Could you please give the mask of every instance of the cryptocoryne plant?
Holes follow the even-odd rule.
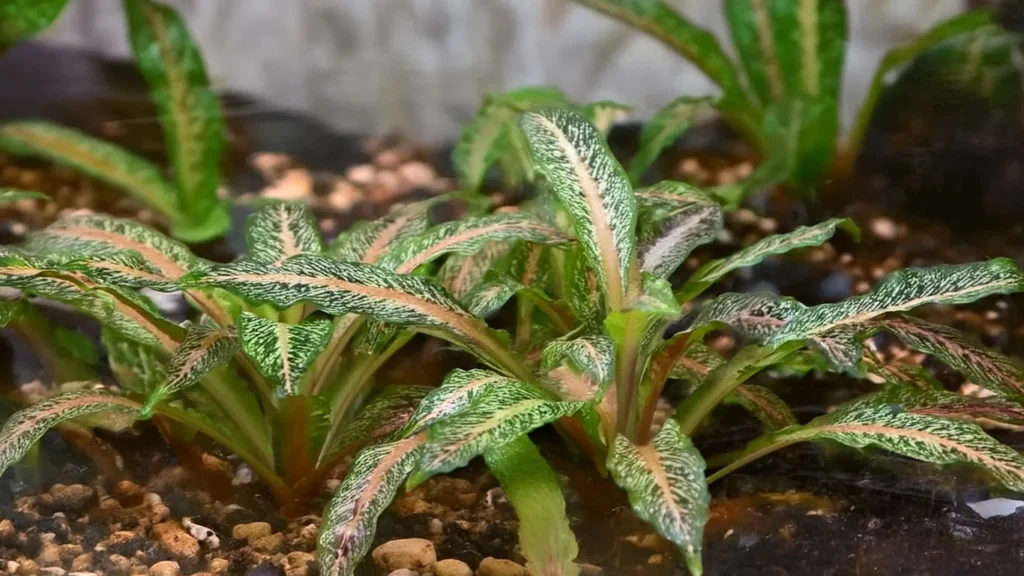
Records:
[[[881,96],[900,69],[920,57],[958,85],[998,105],[1020,100],[1019,37],[994,24],[990,11],[971,11],[944,21],[911,42],[891,48],[882,59],[848,136],[840,143],[840,100],[844,58],[848,40],[845,0],[722,0],[723,9],[740,67],[727,55],[711,32],[694,24],[662,0],[575,0],[582,4],[645,32],[696,65],[722,92],[720,97],[682,97],[668,104],[645,125],[629,174],[636,185],[660,153],[707,111],[715,108],[729,124],[755,147],[763,161],[747,181],[714,190],[730,203],[738,203],[748,191],[784,182],[790,190],[806,196],[831,175],[842,176],[853,167]]]
[[[404,484],[411,487],[483,456],[520,517],[520,543],[532,574],[577,574],[575,538],[570,531],[558,479],[527,434],[551,423],[576,453],[610,475],[627,492],[634,511],[676,546],[692,574],[702,572],[701,537],[710,498],[708,483],[749,461],[796,442],[826,440],[855,447],[878,447],[931,463],[975,465],[1003,487],[1024,489],[1024,458],[986,434],[972,419],[1024,423],[1024,379],[1013,363],[954,330],[903,314],[926,303],[953,304],[1024,290],[1024,274],[1008,259],[894,272],[870,292],[838,303],[809,306],[771,294],[726,294],[698,303],[701,294],[730,272],[787,251],[821,245],[839,229],[858,234],[849,220],[831,220],[760,240],[729,257],[705,263],[674,289],[670,281],[694,248],[712,241],[722,227],[722,206],[694,186],[668,181],[635,191],[596,128],[573,109],[547,109],[522,113],[520,122],[543,193],[514,211],[471,216],[425,228],[407,223],[424,205],[407,206],[379,222],[360,224],[323,253],[306,241],[293,206],[268,207],[250,222],[251,254],[224,266],[198,262],[166,271],[181,253],[130,233],[74,221],[44,230],[6,258],[2,283],[37,295],[73,301],[71,295],[101,293],[138,319],[147,310],[133,289],[182,290],[216,317],[228,316],[221,328],[202,321],[164,340],[181,343],[167,364],[167,375],[138,402],[91,391],[88,401],[73,393],[28,408],[4,427],[0,463],[10,464],[56,420],[103,410],[174,417],[192,393],[229,390],[208,379],[235,338],[259,375],[270,365],[282,384],[293,356],[281,351],[315,338],[289,338],[292,330],[328,320],[333,329],[298,389],[307,390],[339,340],[360,339],[351,350],[369,364],[342,360],[338,385],[325,387],[329,398],[367,396],[370,386],[358,376],[374,369],[415,331],[435,336],[476,357],[482,367],[451,372],[440,385],[394,407],[357,413],[359,440],[375,442],[359,452],[324,515],[318,543],[323,574],[351,574],[372,544],[377,518]],[[790,371],[814,367],[883,378],[889,386],[801,426],[771,390],[747,381],[772,365]],[[710,464],[721,469],[705,478],[705,461],[691,440],[721,403],[739,403],[762,422],[767,433],[739,453],[715,455]],[[997,396],[978,400],[943,391],[919,368],[882,362],[865,338],[878,331],[892,332],[912,348],[942,360]],[[670,379],[687,381],[694,388],[663,425],[655,415]],[[702,341],[708,332],[726,325],[742,337],[743,345],[726,360]],[[514,311],[512,335],[484,322],[502,310]],[[692,321],[679,331],[682,306],[700,303]],[[154,332],[123,324],[121,331],[141,341]],[[271,337],[245,329],[246,318],[265,326]],[[303,423],[295,443],[308,442],[310,425]],[[350,451],[344,442],[326,452]],[[271,400],[252,386],[264,405]],[[198,388],[187,386],[208,373]]]
[[[169,182],[162,168],[114,144],[92,137],[74,129],[40,120],[15,121],[0,126],[0,150],[16,155],[37,156],[73,168],[123,190],[160,215],[176,237],[189,242],[199,242],[220,236],[229,227],[230,219],[227,203],[219,198],[221,152],[225,143],[225,129],[218,97],[210,87],[202,58],[185,25],[171,7],[149,0],[123,0],[130,44],[140,70],[148,85],[165,138],[165,144],[174,179]],[[11,0],[0,5],[0,50],[45,28],[60,14],[68,0]]]

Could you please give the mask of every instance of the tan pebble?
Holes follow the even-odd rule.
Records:
[[[748,178],[752,173],[754,168],[752,163],[748,162],[742,162],[733,167],[733,171],[740,180]]]
[[[138,211],[136,215],[136,219],[143,223],[149,224],[153,224],[157,221],[157,217],[155,213],[151,210],[143,208]]]
[[[207,452],[201,454],[202,467],[206,470],[226,475],[232,475],[233,471],[230,465],[225,461]]]
[[[10,231],[13,235],[20,236],[24,235],[28,232],[29,228],[25,223],[21,222],[12,222],[10,225]]]
[[[250,544],[257,539],[265,536],[269,536],[272,532],[272,528],[270,524],[266,522],[254,522],[250,523],[235,525],[232,529],[232,537],[238,539],[246,539]]]
[[[391,571],[403,568],[415,570],[422,570],[437,561],[436,552],[432,543],[427,540],[415,538],[388,541],[372,551],[372,557],[375,564],[384,570]]]
[[[326,197],[326,204],[330,209],[340,213],[347,213],[363,199],[363,191],[348,181],[338,181],[330,192]]]
[[[407,187],[407,183],[395,172],[390,170],[380,170],[377,174],[373,184],[377,187],[383,188],[389,191],[395,191],[402,190]]]
[[[734,171],[729,169],[725,169],[718,172],[715,179],[717,185],[725,186],[735,184],[740,180]]]
[[[680,165],[680,169],[684,175],[691,176],[696,174],[700,171],[703,171],[698,160],[694,158],[685,158]]]
[[[38,202],[36,199],[24,198],[14,202],[14,207],[18,212],[29,213],[35,212],[38,208]]]
[[[368,186],[374,182],[377,170],[372,164],[359,164],[348,169],[346,173],[346,179],[353,184],[360,186]]]
[[[8,574],[13,574],[17,573],[18,569],[20,568],[20,564],[13,560],[8,560],[5,564],[5,572]]]
[[[402,568],[389,572],[388,576],[420,576],[419,572],[404,568]]]
[[[66,486],[62,484],[55,484],[49,491],[53,506],[60,510],[79,510],[93,503],[96,497],[96,492],[92,487],[80,484],[75,484]]]
[[[299,532],[299,538],[308,542],[315,542],[319,532],[319,526],[316,524],[311,524],[304,526]]]
[[[848,253],[842,253],[839,258],[839,263],[845,265],[850,264],[853,260],[852,254]]]
[[[438,536],[443,534],[443,523],[440,519],[436,518],[432,518],[429,523],[428,528],[428,532],[432,535]]]
[[[274,180],[292,161],[290,157],[282,153],[266,152],[261,152],[252,155],[249,160],[251,165],[267,180]]]
[[[870,228],[873,235],[883,240],[892,240],[896,238],[897,234],[897,226],[891,219],[884,217],[879,217],[871,221]]]
[[[313,192],[313,179],[312,175],[308,170],[302,169],[290,169],[279,179],[264,189],[261,194],[264,198],[283,200],[300,200],[311,196]]]
[[[475,573],[476,576],[527,576],[526,568],[510,560],[487,557],[482,560]]]
[[[433,181],[436,175],[434,169],[429,165],[423,162],[417,161],[403,163],[397,170],[398,175],[408,182],[411,186],[419,188],[427,188]]]
[[[860,294],[864,294],[870,290],[870,284],[866,281],[863,280],[856,283],[854,287],[855,293]]]
[[[662,554],[654,554],[649,557],[647,561],[648,565],[662,565],[664,562],[664,558]]]
[[[886,271],[882,267],[876,266],[871,269],[870,277],[876,280],[881,279],[885,275]]]
[[[387,169],[392,169],[397,167],[403,161],[403,153],[397,149],[386,149],[374,155],[373,162],[376,166]]]
[[[168,507],[162,503],[160,504],[156,504],[150,507],[150,521],[153,523],[159,523],[167,520],[170,516],[170,511]]]
[[[15,536],[17,532],[12,521],[8,519],[0,519],[0,540],[5,540],[11,538]]]
[[[759,218],[756,213],[749,209],[744,208],[735,211],[730,215],[733,221],[739,224],[748,225],[754,225],[758,222]]]
[[[59,566],[62,564],[61,559],[61,551],[59,546],[52,542],[45,542],[35,560],[39,565],[44,567],[51,566]]]
[[[773,233],[777,230],[778,226],[777,221],[771,218],[761,218],[758,223],[758,229],[765,234],[769,234]]]
[[[20,173],[18,180],[18,185],[29,190],[37,190],[42,185],[43,181],[42,174],[34,170],[25,170]]]
[[[882,261],[881,267],[887,272],[891,272],[896,270],[902,267],[901,260],[893,256],[891,256]]]
[[[275,534],[266,535],[251,541],[251,546],[255,551],[266,554],[274,554],[281,550],[284,543],[284,535],[281,533],[273,533]]]
[[[229,571],[230,567],[230,563],[227,559],[221,558],[214,558],[209,560],[208,564],[209,570],[215,574],[225,574]]]
[[[987,310],[984,314],[984,319],[991,321],[997,320],[999,317],[999,313],[994,310]]]
[[[444,559],[432,564],[430,569],[434,576],[473,576],[473,570],[465,563],[456,559]]]
[[[156,541],[160,543],[173,555],[177,557],[189,559],[194,558],[199,554],[200,548],[198,541],[184,530],[177,522],[164,522],[154,526],[151,531],[151,535]]]
[[[584,563],[578,564],[580,571],[580,576],[604,576],[603,568],[592,564]]]
[[[179,576],[180,572],[180,567],[178,563],[173,561],[162,561],[154,564],[149,568],[149,574],[153,576]]]
[[[92,567],[93,560],[93,556],[91,552],[87,553],[84,553],[74,558],[71,565],[71,572],[87,570]]]
[[[18,564],[17,573],[21,576],[34,576],[38,575],[40,568],[33,560],[26,559],[16,563]]]
[[[285,571],[286,576],[307,576],[311,573],[310,564],[315,559],[314,555],[306,552],[299,551],[295,551],[288,554],[285,559],[283,567]]]

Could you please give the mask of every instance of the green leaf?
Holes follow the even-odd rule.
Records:
[[[512,249],[513,243],[501,241],[487,242],[478,250],[470,254],[454,254],[449,256],[439,270],[436,276],[439,283],[443,286],[459,301],[465,303],[465,299],[478,288],[489,270],[493,269],[504,256]],[[541,248],[537,246],[538,254]]]
[[[674,100],[657,112],[643,127],[640,133],[636,152],[630,165],[629,176],[634,185],[639,184],[640,180],[664,149],[669,147],[687,130],[697,121],[714,109],[716,99],[709,97],[694,97],[684,96]]]
[[[1020,46],[1020,33],[1007,31],[998,25],[989,25],[960,34],[933,46],[919,56],[915,64],[937,73],[956,87],[977,95],[991,106],[1004,107],[1019,102],[1021,94],[1021,73],[1019,67],[1021,57]]]
[[[798,189],[810,193],[821,181],[832,162],[839,125],[837,100],[829,97],[789,97],[768,107],[762,120],[762,130],[769,145],[770,153],[776,161],[784,163],[786,169],[781,171]],[[757,175],[762,179],[771,180],[765,176],[776,176],[776,169],[773,165],[767,174]]]
[[[797,249],[821,245],[830,239],[837,229],[843,229],[855,239],[859,239],[859,229],[851,220],[834,218],[812,226],[800,227],[789,233],[769,236],[745,248],[726,258],[710,261],[697,270],[677,294],[677,298],[688,300],[695,296],[733,270],[754,265],[760,263],[765,257],[784,253]]]
[[[1024,425],[1024,406],[1020,402],[998,397],[979,398],[941,390],[920,390],[904,385],[892,385],[879,392],[857,399],[853,404],[860,407],[897,404],[909,413],[946,418],[963,419],[971,421],[990,421],[1017,426]]]
[[[886,276],[871,292],[836,303],[824,304],[803,309],[767,340],[767,346],[776,347],[793,340],[807,340],[817,347],[839,368],[856,373],[861,356],[857,334],[867,329],[866,322],[885,314],[906,311],[925,304],[962,304],[992,295],[1024,291],[1024,275],[1010,258],[998,258],[992,260],[967,264],[903,269]]]
[[[464,370],[456,369],[447,375],[442,385],[428,394],[411,418],[402,435],[409,436],[417,433],[434,424],[461,412],[475,402],[477,398],[493,389],[508,386],[516,386],[518,381],[507,378],[488,370]]]
[[[689,328],[697,337],[710,330],[724,325],[733,329],[743,337],[757,343],[762,343],[768,340],[794,317],[807,307],[792,298],[785,298],[769,293],[725,293],[703,306]]]
[[[407,274],[443,255],[450,253],[466,255],[478,252],[491,241],[517,240],[546,245],[564,244],[571,241],[556,229],[528,214],[514,213],[467,218],[441,224],[413,237],[407,238],[390,249],[379,261],[379,266],[403,274]]]
[[[156,404],[175,393],[196,384],[215,368],[228,361],[238,350],[240,346],[238,336],[234,329],[228,329],[206,325],[194,324],[189,326],[187,334],[169,361],[166,369],[167,379],[158,389],[151,394],[144,408],[144,414],[148,415]]]
[[[419,470],[411,481],[416,482],[432,474],[449,472],[466,465],[473,458],[482,454],[486,449],[507,443],[543,425],[572,414],[584,407],[587,403],[575,401],[552,401],[547,399],[533,386],[520,382],[508,382],[499,387],[490,387],[465,409],[431,427],[430,440],[425,448]]]
[[[563,364],[567,364],[573,371],[585,374],[594,380],[600,388],[594,399],[599,400],[603,395],[604,390],[613,379],[615,372],[615,344],[611,338],[602,335],[579,336],[571,340],[556,340],[549,343],[542,352],[542,364],[545,369],[552,370]]]
[[[406,477],[415,466],[421,453],[426,434],[422,433],[412,437],[368,447],[359,453],[347,475],[326,508],[317,542],[317,554],[322,574],[336,576],[352,576],[358,564],[370,549],[374,539],[377,519],[393,499]]]
[[[80,390],[59,394],[36,403],[20,411],[7,420],[0,432],[0,475],[10,466],[22,458],[26,453],[50,428],[67,421],[104,412],[135,417],[139,415],[140,406],[131,400],[107,392],[92,390]]]
[[[588,265],[582,246],[576,245],[569,250],[566,261],[567,280],[569,289],[568,304],[575,318],[580,326],[589,327],[599,326],[602,318],[603,299],[599,283],[598,273]]]
[[[105,215],[97,214],[62,218],[42,230],[29,234],[24,246],[28,250],[43,254],[55,253],[68,255],[77,258],[103,259],[128,251],[135,251],[163,276],[170,280],[176,280],[185,274],[207,267],[209,263],[193,255],[185,245],[133,220],[115,218]]]
[[[243,350],[265,377],[277,383],[279,394],[289,396],[301,393],[303,377],[315,358],[325,347],[332,331],[332,320],[325,316],[312,316],[297,324],[278,323],[244,311],[239,320],[239,336]]]
[[[625,120],[631,111],[632,107],[619,103],[607,100],[603,100],[586,104],[581,110],[581,114],[592,124],[596,127],[603,137],[607,137],[611,130],[617,122]]]
[[[912,349],[934,356],[962,374],[972,382],[1001,395],[1024,396],[1024,372],[1008,358],[981,345],[975,338],[949,327],[932,323],[907,315],[900,315],[877,320],[877,325],[898,337]]]
[[[461,300],[465,308],[471,315],[485,319],[495,314],[512,298],[521,291],[527,289],[521,283],[503,274],[487,274],[487,278]]]
[[[123,337],[115,331],[105,327],[101,330],[101,338],[111,371],[119,385],[124,389],[140,395],[148,396],[166,381],[166,364],[159,349],[143,345]]]
[[[955,16],[933,27],[920,36],[907,43],[894,47],[887,52],[876,70],[866,97],[860,107],[847,146],[847,154],[853,157],[858,156],[865,136],[873,118],[876,105],[889,84],[894,70],[905,65],[930,48],[961,34],[972,31],[992,23],[992,13],[984,10],[971,10]]]
[[[9,187],[0,187],[0,204],[15,202],[21,200],[40,200],[48,202],[52,201],[51,197],[40,192],[33,191]]]
[[[686,184],[672,182],[664,182],[637,195],[642,207],[638,233],[638,254],[641,270],[666,279],[686,260],[694,248],[712,241],[724,224],[721,207],[699,190],[689,190]],[[674,200],[674,205],[668,205]]]
[[[0,4],[0,53],[7,47],[31,37],[50,26],[58,18],[69,0],[7,0]]]
[[[724,359],[716,352],[701,341],[697,341],[689,344],[684,354],[677,357],[676,361],[672,366],[669,377],[673,379],[687,380],[695,386],[701,385],[713,370],[724,363]]]
[[[675,421],[669,420],[649,445],[637,446],[621,435],[617,436],[609,463],[609,469],[617,484],[627,491],[630,503],[637,516],[652,525],[658,533],[676,545],[685,559],[691,575],[699,576],[703,571],[701,555],[703,529],[707,520],[710,497],[704,477],[705,462],[688,437],[683,434]]]
[[[510,168],[523,174],[527,181],[532,180],[532,163],[521,142],[521,135],[517,123],[519,116],[523,111],[568,104],[566,97],[560,90],[548,87],[525,87],[502,94],[489,96],[473,120],[464,127],[453,151],[452,158],[458,178],[464,189],[471,190],[479,189],[489,168],[504,155],[512,152],[515,161]],[[517,146],[524,149],[517,150]]]
[[[750,384],[744,384],[739,387],[724,400],[724,404],[735,404],[742,407],[758,419],[768,431],[778,430],[798,424],[788,405],[772,391],[762,386]]]
[[[300,302],[310,302],[328,314],[339,316],[350,312],[368,316],[377,321],[411,327],[452,341],[506,367],[517,364],[495,334],[480,320],[466,313],[442,288],[432,281],[414,276],[402,275],[370,265],[337,261],[321,256],[302,254],[289,259],[277,267],[246,261],[220,266],[182,281],[183,286],[215,286],[229,290],[255,303],[268,302],[281,309]]]
[[[280,202],[261,207],[248,217],[245,232],[249,258],[259,263],[276,265],[288,258],[303,253],[320,254],[323,250],[322,242],[312,210],[304,203],[290,203]]]
[[[737,50],[748,81],[762,103],[768,103],[780,100],[786,96],[786,85],[776,46],[776,39],[769,2],[762,0],[724,0],[724,10],[732,40]]]
[[[336,437],[328,439],[329,444],[324,446],[318,467],[334,460],[338,454],[348,453],[364,446],[395,437],[406,437],[411,435],[401,431],[407,430],[413,414],[421,410],[420,406],[429,393],[436,389],[423,386],[387,386],[379,391],[359,409],[354,418],[343,427]]]
[[[552,190],[571,216],[576,235],[591,266],[596,271],[610,309],[617,312],[627,305],[626,298],[631,270],[635,265],[635,235],[637,216],[637,204],[626,174],[614,158],[598,131],[577,113],[568,110],[551,109],[538,112],[530,112],[522,115],[521,124],[529,142],[538,169],[546,178]]]
[[[522,553],[527,561],[526,568],[529,573],[556,576],[577,576],[581,570],[574,562],[578,552],[578,546],[566,513],[566,507],[558,477],[527,436],[522,436],[509,443],[486,450],[484,456],[489,469],[494,473],[514,510],[519,522],[519,542]]]
[[[73,129],[37,120],[28,120],[9,123],[0,127],[0,150],[20,156],[40,156],[56,163],[69,166],[123,190],[150,207],[173,220],[178,220],[179,214],[175,189],[164,180],[161,170],[150,162],[119,147]]]
[[[429,222],[428,211],[433,202],[421,201],[398,209],[374,221],[358,221],[348,230],[342,233],[326,251],[326,255],[341,261],[361,262],[367,264],[376,264],[391,247],[405,239],[419,234],[427,229]]]
[[[782,447],[804,441],[830,440],[856,448],[875,446],[911,458],[941,465],[968,464],[980,467],[1007,489],[1024,490],[1024,458],[1013,449],[998,442],[976,425],[968,422],[913,413],[905,410],[900,404],[891,403],[865,407],[856,404],[850,409],[841,409],[813,420],[805,426],[792,427],[766,435],[750,443],[728,467],[717,473],[712,479]]]
[[[25,313],[25,308],[27,304],[24,299],[19,298],[15,300],[8,300],[0,301],[0,328],[7,327],[13,321],[17,319]]]
[[[866,340],[862,345],[863,351],[862,363],[867,373],[882,379],[885,383],[903,386],[910,386],[925,390],[944,390],[943,384],[936,379],[923,367],[908,362],[897,360],[886,363],[880,355]],[[825,366],[826,371],[830,366]]]
[[[218,98],[210,87],[202,57],[187,28],[172,7],[149,0],[124,0],[123,5],[127,19],[130,44],[137,63],[150,89],[165,136],[166,147],[172,163],[180,211],[187,216],[188,225],[208,227],[206,237],[211,239],[226,230],[230,223],[229,213],[216,195],[220,183],[219,164],[225,141],[225,130]]]

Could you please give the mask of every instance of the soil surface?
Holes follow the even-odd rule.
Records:
[[[95,464],[54,432],[44,438],[36,472],[17,466],[0,480],[0,562],[0,572],[56,575],[73,572],[104,574],[315,574],[314,539],[320,520],[316,514],[287,519],[279,515],[265,488],[233,457],[205,444],[202,469],[229,482],[227,489],[214,490],[191,468],[186,471],[150,425],[139,425],[126,434],[97,433],[122,463],[120,472],[100,474]],[[966,504],[995,496],[972,474],[962,470],[939,470],[879,452],[860,453],[808,445],[792,447],[736,472],[713,486],[712,512],[705,535],[706,575],[1017,574],[1024,559],[1024,510],[985,520]],[[681,279],[707,259],[726,255],[767,235],[833,215],[851,216],[865,231],[861,243],[839,234],[832,242],[804,253],[775,258],[727,278],[714,291],[769,290],[793,296],[808,304],[835,301],[866,291],[886,273],[899,268],[1024,255],[1024,226],[959,227],[931,213],[926,218],[885,202],[795,204],[769,194],[752,202],[766,217],[747,209],[728,215],[728,230],[715,244],[698,250],[680,273]],[[226,164],[241,219],[250,205],[266,197],[306,200],[315,208],[325,235],[332,236],[356,219],[379,215],[392,203],[453,189],[447,152],[394,140],[367,141],[333,135],[314,124],[245,99],[232,98],[227,111],[234,138]],[[459,560],[476,570],[488,556],[525,564],[517,549],[515,515],[482,462],[400,495],[380,520],[374,547],[396,539],[421,538],[433,543],[437,558]],[[684,575],[672,548],[632,515],[622,492],[568,455],[552,435],[542,430],[534,438],[563,478],[569,512],[589,574]],[[67,210],[89,209],[146,219],[139,206],[96,182],[43,163],[0,157],[0,184],[38,188],[56,198],[52,204],[16,206],[0,214],[2,240],[9,242]],[[756,159],[714,125],[688,136],[659,163],[660,174],[706,184],[744,177]],[[977,335],[986,344],[1015,355],[1024,355],[1023,297],[1014,294],[960,307],[929,307],[921,315]],[[788,401],[803,422],[876,385],[833,375],[811,374],[799,379],[759,379]],[[742,411],[725,408],[715,413],[713,433],[696,438],[705,455],[735,449],[760,432],[756,422]],[[6,388],[29,386],[42,372],[19,341],[5,331],[0,350]],[[103,81],[121,88],[104,94],[144,94],[122,67],[101,67]],[[240,237],[234,236],[201,248],[205,256],[225,261],[241,251]],[[462,359],[433,351],[420,380],[439,381],[447,365]],[[963,379],[940,364],[916,356],[951,390],[962,389]],[[622,127],[612,134],[613,149],[626,156],[635,140],[636,128]],[[126,136],[124,143],[159,160],[161,153],[159,136],[149,148]],[[1013,447],[1024,450],[1024,434],[999,430],[993,433]],[[885,170],[868,161],[858,178],[886,179]],[[58,319],[94,337],[96,327],[57,313]],[[905,354],[897,342],[878,340],[887,358]],[[155,126],[143,108],[127,126]],[[331,479],[311,509],[318,509],[339,483]],[[368,558],[360,574],[385,573]],[[62,118],[51,108],[18,113]],[[110,110],[137,110],[114,98]],[[421,369],[419,357],[409,356],[403,363]],[[95,94],[77,104],[96,107]]]

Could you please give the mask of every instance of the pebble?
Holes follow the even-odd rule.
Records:
[[[440,519],[436,518],[432,518],[429,523],[428,528],[428,532],[432,535],[438,536],[442,534],[444,527],[443,523]]]
[[[431,564],[431,572],[436,576],[473,576],[473,571],[466,563],[456,559],[445,559]]]
[[[884,240],[892,240],[896,238],[897,234],[897,229],[896,225],[891,219],[884,217],[878,217],[871,221],[870,227],[872,234],[878,238]]]
[[[65,576],[67,571],[60,567],[51,566],[40,569],[38,574],[45,576]]]
[[[275,554],[280,550],[284,543],[284,535],[281,533],[273,533],[275,534],[266,535],[256,539],[251,542],[251,546],[255,551],[267,554]]]
[[[372,553],[373,562],[379,567],[385,570],[392,571],[402,568],[406,568],[414,570],[422,570],[437,561],[436,552],[432,543],[427,540],[415,538],[389,541],[377,547]]]
[[[217,549],[220,545],[220,540],[216,533],[211,529],[193,522],[189,518],[185,518],[182,523],[184,528],[198,541],[204,544],[211,549]]]
[[[232,482],[233,485],[243,485],[251,483],[255,477],[252,469],[248,464],[242,463],[236,470]]]
[[[214,558],[209,560],[208,564],[209,570],[215,574],[225,574],[229,571],[230,567],[230,563],[227,559],[221,558]]]
[[[340,181],[335,184],[333,188],[326,198],[326,203],[329,208],[337,212],[344,213],[348,212],[361,201],[363,194],[361,190],[353,184],[347,181]]]
[[[376,176],[376,169],[373,165],[367,164],[361,164],[351,167],[346,174],[346,179],[350,182],[358,186],[368,186],[373,183]]]
[[[95,499],[96,495],[95,490],[91,487],[79,484],[68,485],[56,484],[50,489],[49,494],[53,508],[62,511],[75,511],[83,509],[87,506]]]
[[[578,566],[580,570],[580,576],[604,576],[603,568],[592,564],[584,563],[579,563]]]
[[[404,568],[392,571],[387,576],[420,576],[420,574],[416,571]]]
[[[71,564],[71,568],[72,572],[82,571],[92,567],[93,561],[93,555],[90,551],[89,553],[84,553],[74,558]]]
[[[87,571],[74,571],[67,574],[69,575],[66,576],[98,576],[96,573]]]
[[[171,561],[162,561],[154,564],[149,568],[149,574],[153,576],[180,576],[180,567],[177,562]]]
[[[393,149],[385,149],[374,156],[373,160],[374,164],[382,168],[390,169],[398,166],[403,161],[403,155],[399,150]]]
[[[313,179],[312,175],[309,171],[302,169],[290,169],[278,180],[263,190],[261,195],[265,198],[284,200],[300,200],[310,196],[313,192]]]
[[[60,547],[52,542],[45,542],[36,558],[36,562],[41,566],[47,567],[50,566],[59,566],[62,564],[61,560]]]
[[[153,539],[161,544],[173,555],[179,558],[188,559],[193,559],[198,556],[200,549],[198,541],[184,530],[177,522],[165,522],[153,526],[151,534]]]
[[[311,574],[310,565],[315,559],[314,555],[306,552],[299,551],[295,551],[290,553],[286,556],[283,568],[284,568],[286,576],[308,576]]]
[[[775,219],[771,218],[763,218],[758,221],[757,228],[763,233],[767,234],[771,234],[775,232],[778,227],[778,223]]]
[[[272,532],[272,528],[270,524],[266,522],[250,522],[252,523],[238,524],[232,528],[232,537],[238,539],[244,539],[251,544],[256,540],[265,536],[269,536]]]
[[[477,576],[527,576],[527,571],[524,567],[510,560],[487,557],[482,560],[475,574]]]
[[[411,186],[419,188],[427,188],[434,180],[436,175],[434,169],[429,165],[423,162],[417,161],[413,161],[401,165],[397,170],[398,175],[408,182]]]
[[[285,572],[278,566],[272,563],[265,562],[254,567],[247,572],[246,571],[246,576],[285,576]]]

